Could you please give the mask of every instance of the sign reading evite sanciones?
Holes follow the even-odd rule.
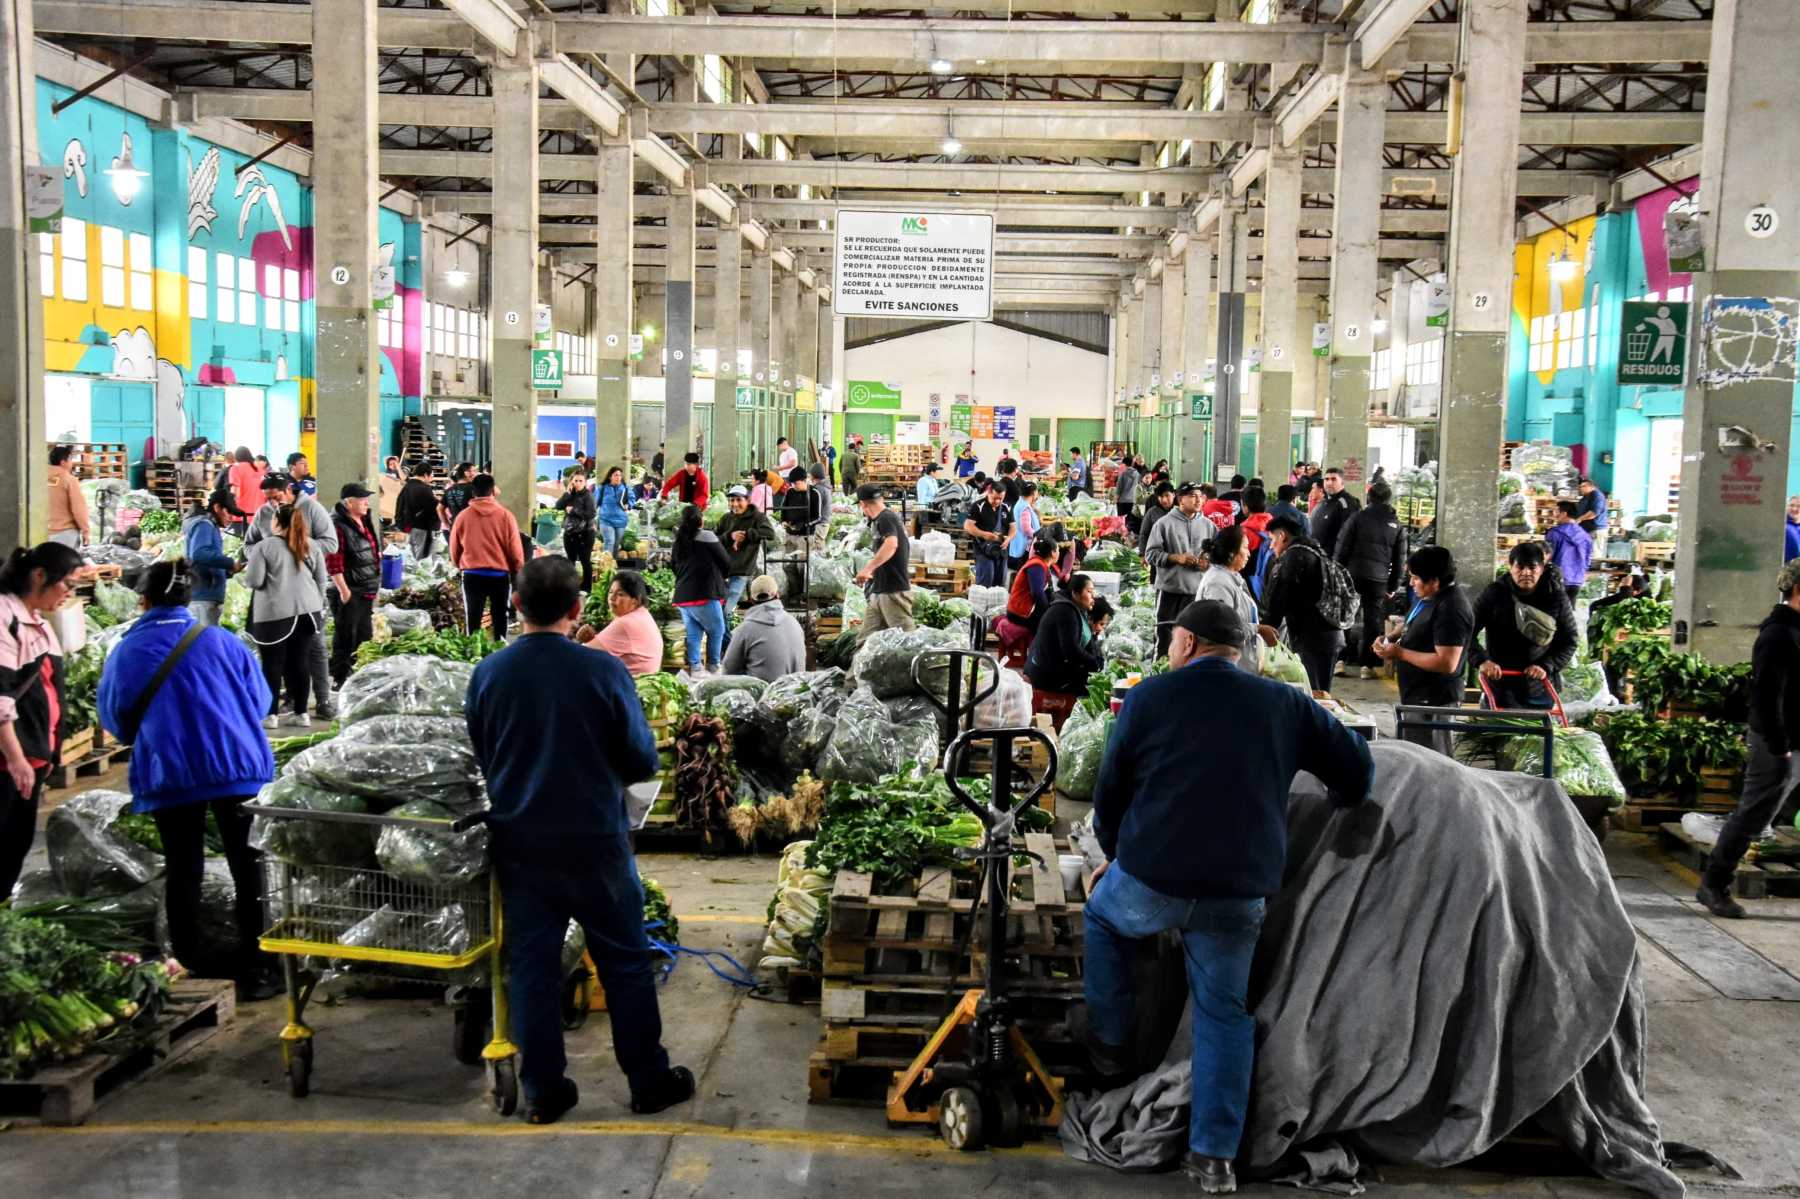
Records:
[[[839,209],[836,214],[836,268],[833,278],[834,313],[849,316],[914,316],[954,320],[988,320],[992,314],[994,220],[992,214]]]

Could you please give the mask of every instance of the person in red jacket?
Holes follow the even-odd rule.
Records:
[[[1231,501],[1220,499],[1215,484],[1208,483],[1200,485],[1203,498],[1200,514],[1222,531],[1235,525],[1236,507]]]
[[[665,499],[672,493],[677,494],[681,502],[692,504],[704,510],[710,496],[710,486],[708,478],[700,464],[700,458],[697,453],[691,452],[685,455],[683,469],[672,474],[663,486],[661,494]]]
[[[477,475],[470,484],[471,501],[452,526],[449,550],[453,564],[461,571],[467,633],[472,634],[481,627],[484,606],[492,613],[492,630],[495,640],[505,640],[512,579],[525,563],[523,540],[514,515],[498,503],[494,477],[486,473]]]

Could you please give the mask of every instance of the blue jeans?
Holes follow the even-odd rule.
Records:
[[[745,575],[734,575],[729,577],[727,585],[727,592],[723,601],[723,613],[726,617],[737,608],[740,601],[751,580],[751,576]]]
[[[1255,1023],[1246,1006],[1248,979],[1265,908],[1263,898],[1180,899],[1157,892],[1128,874],[1116,863],[1105,873],[1085,908],[1085,993],[1092,1030],[1101,1041],[1119,1048],[1133,1043],[1130,943],[1176,929],[1181,932],[1193,1010],[1192,1095],[1189,1141],[1194,1154],[1235,1160],[1243,1133],[1252,1075]]]
[[[974,559],[974,585],[992,587],[1005,585],[1005,563],[1003,559],[990,557],[977,553]]]
[[[706,641],[707,656],[704,663],[709,667],[717,668],[724,653],[725,629],[724,613],[720,602],[715,600],[699,605],[682,606],[678,608],[685,625],[687,661],[690,671],[698,669],[702,663],[701,648],[703,635]]]
[[[654,1086],[670,1066],[661,1039],[660,1013],[647,940],[642,921],[642,890],[628,845],[622,838],[599,853],[560,865],[533,859],[497,859],[504,909],[512,1036],[522,1051],[521,1080],[527,1105],[549,1094],[566,1071],[562,1018],[562,949],[568,921],[581,924],[606,997],[616,1059],[634,1094]]]
[[[599,527],[601,533],[603,548],[607,553],[616,555],[618,545],[625,528],[624,526],[617,526],[601,523]]]

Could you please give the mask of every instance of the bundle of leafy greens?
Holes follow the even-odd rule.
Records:
[[[99,724],[97,709],[97,693],[105,656],[99,644],[89,643],[65,660],[64,688],[61,697],[69,732],[76,733],[95,727]]]
[[[869,787],[840,783],[833,787],[819,831],[806,856],[807,869],[831,873],[844,869],[871,873],[880,883],[895,884],[912,879],[923,866],[953,862],[955,850],[979,845],[985,832],[981,821],[955,801],[941,775],[912,766]],[[1023,829],[1048,828],[1053,818],[1035,805],[1020,819]],[[990,793],[987,780],[968,780],[963,785],[977,802],[986,802]]]
[[[1734,769],[1743,766],[1746,752],[1743,727],[1730,722],[1684,717],[1665,719],[1628,709],[1616,710],[1596,720],[1596,726],[1627,788],[1634,794],[1689,794],[1698,789],[1702,768]]]
[[[40,1064],[77,1057],[95,1044],[125,1035],[135,1019],[152,1019],[167,993],[169,977],[161,963],[145,963],[130,955],[106,955],[76,939],[62,926],[0,907],[0,1027],[0,1078],[28,1077]]]
[[[180,532],[182,519],[178,512],[172,509],[158,509],[142,513],[138,521],[139,528],[143,534],[163,534]]]
[[[1672,619],[1672,609],[1670,605],[1647,598],[1636,598],[1609,605],[1593,615],[1594,635],[1603,646],[1613,642],[1618,631],[1641,632],[1653,632],[1668,628]]]
[[[1624,805],[1627,799],[1626,789],[1599,734],[1587,729],[1557,727],[1552,738],[1552,775],[1570,796],[1603,797],[1611,800],[1615,809]],[[1509,739],[1501,748],[1498,757],[1503,769],[1542,776],[1544,744],[1542,736],[1521,736]]]
[[[646,930],[654,939],[670,944],[679,944],[679,923],[673,912],[668,895],[657,881],[643,876],[641,883],[644,897],[643,918]]]
[[[672,723],[688,711],[689,690],[674,674],[656,673],[637,677],[634,683],[646,721]]]
[[[356,666],[362,668],[384,658],[405,655],[423,655],[450,661],[474,663],[502,648],[484,629],[471,634],[447,630],[412,631],[383,640],[369,640],[357,649]]]

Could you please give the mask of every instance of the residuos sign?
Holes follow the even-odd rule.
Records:
[[[987,320],[992,316],[994,220],[992,214],[839,209],[836,214],[836,268],[833,278],[834,313],[849,316],[912,316],[956,320]]]

